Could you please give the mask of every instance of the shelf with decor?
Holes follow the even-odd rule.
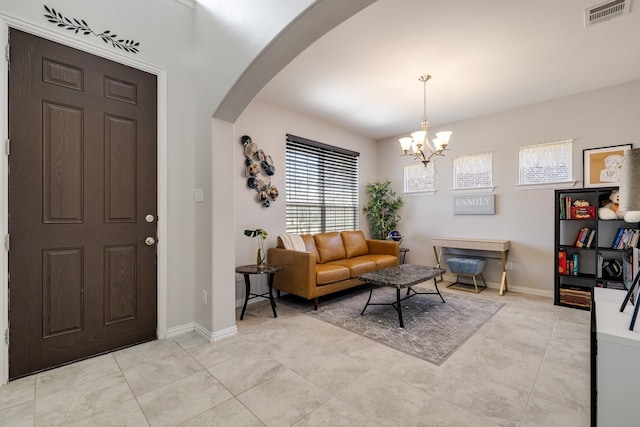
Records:
[[[633,244],[637,245],[640,238],[640,231],[637,224],[626,223],[623,219],[601,219],[598,215],[598,209],[606,205],[609,216],[615,216],[615,207],[611,206],[610,195],[618,187],[600,187],[595,188],[555,190],[555,245],[556,261],[554,277],[554,304],[587,310],[591,308],[591,295],[594,287],[604,287],[623,290],[629,286],[635,266],[638,264],[638,252],[631,249]]]

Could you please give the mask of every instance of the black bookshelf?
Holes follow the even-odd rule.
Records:
[[[614,249],[612,246],[620,229],[638,229],[638,224],[627,223],[622,219],[604,220],[598,219],[598,208],[609,200],[609,195],[618,187],[599,187],[597,188],[576,188],[555,190],[555,249],[556,259],[554,267],[554,304],[587,310],[591,308],[591,295],[594,287],[609,287],[623,290],[627,288],[632,280],[630,263],[632,262],[633,251],[624,245],[619,249]],[[570,208],[578,200],[586,201],[592,207],[571,212]],[[563,254],[566,258],[566,264],[562,259]],[[561,265],[565,267],[562,272]]]

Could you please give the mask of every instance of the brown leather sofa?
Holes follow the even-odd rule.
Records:
[[[323,233],[312,235],[301,235],[306,248],[306,253],[283,248],[282,240],[278,239],[278,247],[268,249],[268,263],[283,267],[274,277],[273,288],[279,291],[284,291],[314,301],[314,310],[318,310],[318,297],[364,284],[357,276],[369,272],[399,265],[399,243],[388,240],[374,240],[366,239],[362,231],[344,231]]]

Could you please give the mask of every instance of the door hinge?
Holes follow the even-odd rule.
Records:
[[[10,251],[10,235],[8,232],[5,236],[5,247],[6,251]]]
[[[9,62],[10,62],[10,45],[11,44],[7,43],[5,50],[6,61]]]
[[[6,141],[5,152],[6,150],[6,155],[9,156],[10,156],[10,139],[7,139]]]
[[[9,345],[9,329],[7,329],[9,328],[5,329],[4,338],[5,344],[8,345]]]

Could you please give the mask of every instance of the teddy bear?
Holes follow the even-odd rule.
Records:
[[[619,208],[619,194],[618,190],[613,190],[609,196],[609,200],[600,208],[598,210],[598,217],[603,220],[607,220],[620,219],[624,218],[624,213]]]

